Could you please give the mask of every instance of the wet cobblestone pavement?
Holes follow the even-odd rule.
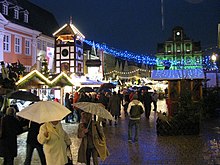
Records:
[[[220,140],[219,136],[220,132],[220,121],[218,118],[207,121],[202,121],[201,131],[200,135],[194,136],[157,136],[156,131],[155,125],[156,121],[156,114],[152,112],[149,120],[146,120],[145,117],[142,117],[140,126],[139,139],[138,143],[128,144],[127,139],[128,119],[123,116],[118,120],[118,125],[114,126],[109,126],[108,123],[104,129],[106,135],[108,148],[110,152],[110,156],[103,162],[99,161],[101,165],[220,165]],[[77,165],[77,152],[81,141],[76,136],[77,128],[78,124],[67,124],[63,123],[63,127],[69,134],[71,138],[72,142],[71,149],[73,157],[73,162]],[[18,137],[18,155],[15,160],[15,165],[22,165],[24,161],[25,157],[26,143],[26,132]],[[32,165],[40,165],[38,154],[35,150],[32,160]],[[158,110],[166,111],[165,101],[158,101]],[[0,158],[0,164],[2,164],[2,158]]]

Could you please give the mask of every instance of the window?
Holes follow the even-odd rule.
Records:
[[[191,44],[186,44],[186,53],[190,53],[191,50],[190,45]]]
[[[171,45],[167,45],[167,53],[170,54],[171,54]]]
[[[45,40],[44,42],[43,40],[42,50],[46,51],[46,45],[47,45]]]
[[[19,11],[16,7],[14,10],[14,17],[15,19],[19,19]]]
[[[176,46],[176,52],[179,53],[181,52],[181,46],[182,45],[178,44]]]
[[[2,11],[2,12],[4,15],[8,15],[8,5],[7,4],[3,4]]]
[[[41,40],[38,39],[37,42],[37,49],[41,50],[42,48],[41,44]]]
[[[27,23],[28,23],[28,14],[24,13],[24,22]]]
[[[25,42],[25,54],[27,55],[31,55],[31,41],[28,39],[26,39]]]
[[[19,37],[15,37],[15,53],[20,54],[21,54],[21,49],[22,51],[21,47],[22,45],[21,38]]]
[[[82,72],[82,68],[81,63],[78,63],[78,72]]]
[[[9,34],[5,34],[4,36],[3,43],[3,48],[5,52],[10,52],[11,50],[10,51],[11,40],[11,36]]]

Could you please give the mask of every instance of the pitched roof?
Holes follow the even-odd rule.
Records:
[[[22,20],[24,19],[14,19],[10,14],[7,16],[3,15],[10,21],[15,23],[32,29],[37,30],[48,36],[51,36],[52,38],[52,34],[58,27],[59,29],[59,25],[56,20],[56,19],[52,13],[34,4],[27,0],[7,0],[7,2],[10,2],[10,6],[16,5],[19,6],[22,11],[23,11],[27,10],[29,13],[29,18],[28,23],[26,23]]]
[[[55,32],[52,34],[55,36],[64,35],[69,34],[78,35],[80,37],[85,38],[85,36],[71,23],[67,24],[66,24]]]

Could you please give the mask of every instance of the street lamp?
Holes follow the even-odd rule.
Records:
[[[215,65],[216,73],[216,86],[218,89],[218,68],[216,64],[217,56],[217,54],[213,53],[211,57],[211,59]]]

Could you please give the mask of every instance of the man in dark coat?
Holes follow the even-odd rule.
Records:
[[[144,90],[143,97],[143,102],[145,110],[145,116],[148,120],[151,112],[151,107],[152,99],[151,95],[148,91],[147,89],[145,92]]]
[[[116,93],[115,91],[114,91],[112,96],[110,97],[108,107],[109,110],[113,117],[114,115],[115,119],[115,125],[117,125],[117,120],[120,114],[120,111],[121,101],[119,97]],[[110,124],[111,126],[111,122],[110,120]]]
[[[19,122],[15,116],[16,111],[13,107],[9,107],[6,111],[6,117],[5,115],[2,119],[2,137],[0,140],[0,156],[3,157],[4,157],[4,165],[13,165],[14,159],[17,155],[17,135],[22,133],[23,131],[23,130]]]
[[[37,137],[41,125],[37,123],[33,122],[31,122],[30,127],[28,131],[27,139],[26,143],[27,141],[26,153],[26,157],[24,165],[31,165],[31,161],[34,149],[36,148],[38,152],[39,158],[40,156],[41,165],[46,165],[46,161],[43,149],[43,145],[38,142]]]

